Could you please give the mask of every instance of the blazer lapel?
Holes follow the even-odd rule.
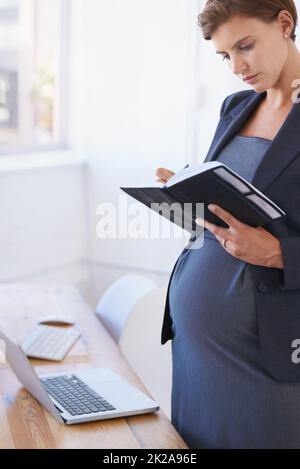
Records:
[[[216,136],[216,142],[212,146],[209,151],[205,161],[206,162],[212,161],[216,159],[218,155],[228,142],[243,126],[246,122],[249,116],[255,109],[261,101],[265,96],[266,92],[260,94],[256,93],[250,98],[246,107],[243,101],[236,106],[227,114],[222,118],[219,125],[220,129]]]
[[[257,187],[262,191],[266,191],[269,186],[280,174],[300,153],[299,129],[300,119],[300,103],[294,103],[293,106],[284,123],[276,135],[272,143],[269,147],[257,170],[253,179],[253,185]]]
[[[252,184],[257,187],[264,192],[272,182],[292,161],[300,152],[299,130],[300,116],[300,103],[294,103],[292,108],[288,116],[269,147],[256,171]],[[238,105],[228,114],[220,122],[226,129],[217,140],[215,144],[211,148],[204,162],[212,161],[216,159],[218,155],[228,142],[243,126],[246,123],[247,119],[266,95],[267,91],[262,93],[256,93],[249,101],[247,105],[242,102]]]

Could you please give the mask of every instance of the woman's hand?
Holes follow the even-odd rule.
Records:
[[[250,264],[273,268],[283,268],[283,260],[281,246],[279,240],[262,227],[255,228],[245,224],[234,217],[229,213],[220,207],[212,205],[207,206],[213,213],[226,222],[229,228],[220,227],[201,219],[197,219],[196,223],[206,228],[213,233],[226,251],[233,256]],[[223,246],[226,239],[226,247]]]
[[[155,180],[158,182],[165,183],[175,174],[174,172],[169,170],[165,168],[158,168],[156,171],[156,175],[159,179]]]

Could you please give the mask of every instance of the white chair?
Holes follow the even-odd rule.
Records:
[[[171,389],[172,371],[171,348],[171,343],[169,340],[163,347],[161,344],[161,330],[167,289],[164,287],[153,289],[141,297],[135,304],[128,317],[121,334],[119,342],[119,347],[131,366],[138,375],[154,399],[160,406],[169,418],[171,414]]]
[[[151,290],[155,289],[156,285],[154,282],[142,276],[130,274],[122,277],[113,283],[106,291],[100,300],[96,308],[96,313],[117,344],[118,344],[120,335],[129,314],[136,302],[145,294]]]

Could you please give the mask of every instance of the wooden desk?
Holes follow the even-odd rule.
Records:
[[[51,415],[24,389],[8,366],[2,363],[0,367],[0,448],[98,448],[111,449],[120,448],[124,449],[153,448],[188,448],[162,411],[152,414],[106,420],[69,426],[61,424]],[[69,285],[63,286],[9,285],[1,284],[0,289],[0,327],[4,327],[6,331],[19,341],[36,325],[37,320],[42,314],[59,310],[70,312],[76,319],[76,325],[83,335],[63,361],[58,363],[39,360],[30,360],[38,372],[73,371],[80,368],[101,367],[109,367],[144,392],[149,394],[139,379],[133,371],[104,327],[75,288]]]

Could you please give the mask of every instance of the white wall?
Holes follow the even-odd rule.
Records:
[[[188,131],[189,85],[193,72],[191,58],[193,54],[191,24],[195,28],[195,17],[191,13],[198,1],[172,0],[127,0],[72,0],[71,72],[70,95],[71,99],[70,122],[71,141],[76,151],[88,159],[88,192],[85,186],[85,172],[82,167],[48,168],[0,173],[1,183],[0,213],[5,225],[0,235],[1,262],[0,281],[70,281],[82,287],[88,285],[90,271],[94,274],[96,289],[94,300],[116,278],[129,271],[144,272],[161,283],[167,281],[169,272],[183,245],[183,241],[133,241],[127,240],[101,241],[96,238],[96,206],[102,201],[117,201],[121,184],[152,183],[157,166],[166,166],[178,171],[190,158],[188,151]]]
[[[125,2],[121,0],[76,0],[72,3],[73,11],[73,27],[72,42],[75,47],[71,62],[73,73],[71,94],[72,118],[70,132],[76,150],[88,157],[89,173],[90,229],[91,257],[97,291],[101,291],[104,278],[108,284],[122,273],[134,270],[154,275],[158,281],[167,281],[168,274],[183,245],[183,241],[157,240],[99,240],[96,235],[96,208],[99,203],[109,201],[117,205],[121,185],[152,184],[155,180],[155,169],[160,166],[168,167],[176,171],[183,167],[189,159],[187,152],[188,134],[189,83],[191,78],[191,58],[194,51],[191,45],[191,28],[195,27],[195,17],[191,13],[198,2],[181,0],[129,0]]]
[[[0,282],[48,282],[52,283],[67,282],[73,283],[84,292],[88,290],[89,284],[89,277],[86,269],[87,247],[87,235],[85,185],[85,172],[82,164],[71,164],[31,168],[24,165],[23,169],[5,169],[3,159],[0,174],[0,219],[2,220],[0,234],[1,259],[0,268]]]
[[[99,240],[96,235],[96,208],[99,203],[107,201],[112,202],[117,206],[121,185],[153,185],[155,181],[155,168],[162,166],[178,171],[187,163],[204,159],[218,120],[221,102],[234,88],[227,70],[221,83],[219,77],[224,68],[209,49],[209,44],[203,40],[197,24],[197,18],[203,4],[201,0],[129,0],[73,0],[72,5],[72,44],[74,48],[71,60],[72,79],[71,94],[71,115],[70,134],[75,149],[88,158],[89,207],[91,259],[97,297],[109,283],[120,275],[130,271],[145,273],[161,283],[166,283],[172,267],[187,240]]]

